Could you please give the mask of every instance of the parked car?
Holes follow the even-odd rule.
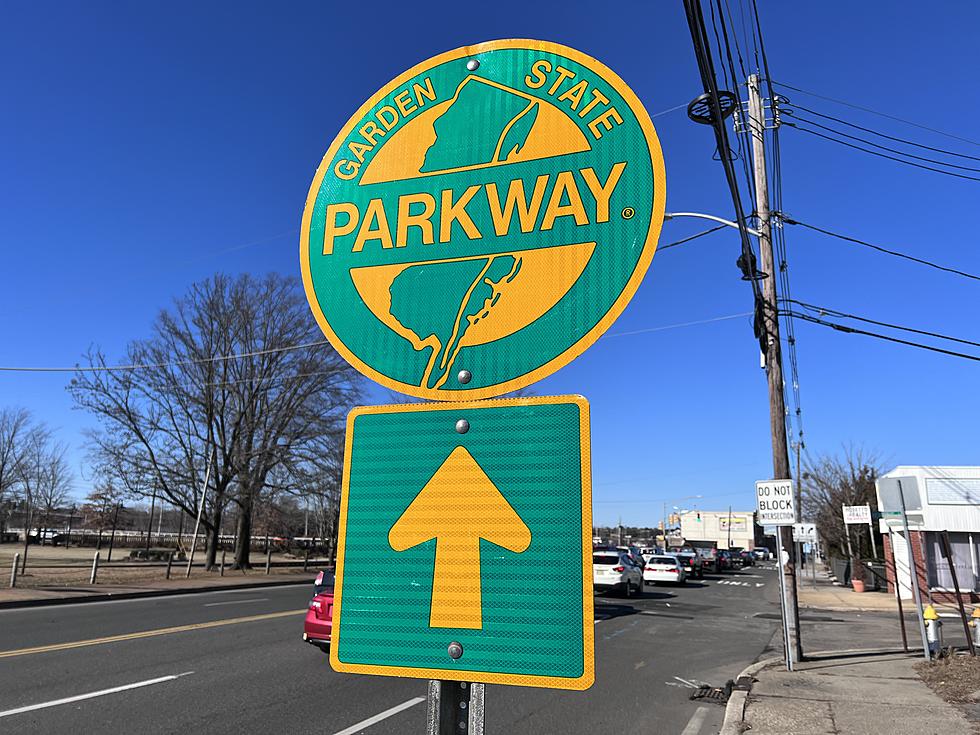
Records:
[[[309,605],[304,622],[303,640],[318,647],[325,652],[329,651],[332,633],[332,616],[334,576],[332,572],[321,571],[317,576],[314,583],[314,595]]]
[[[645,583],[656,584],[660,582],[667,582],[677,584],[686,584],[687,573],[681,561],[676,556],[660,555],[651,557],[647,561],[643,573],[643,579]]]
[[[721,570],[718,565],[717,548],[697,548],[696,552],[702,563],[702,569],[712,572],[717,572]]]
[[[627,597],[631,597],[635,594],[642,594],[644,580],[642,563],[638,564],[629,552],[616,549],[593,552],[593,585],[595,591],[603,591],[615,589],[623,593]]]
[[[734,568],[731,552],[726,549],[717,550],[716,557],[716,567],[717,571],[730,571]]]
[[[680,551],[671,555],[679,560],[686,571],[688,577],[704,578],[703,560],[694,552],[689,552]]]
[[[764,561],[768,561],[771,557],[769,549],[762,547],[757,547],[753,549],[753,553],[757,560]]]
[[[753,552],[748,550],[743,550],[739,552],[739,556],[741,563],[742,567],[749,566],[755,566],[755,556]]]
[[[640,547],[630,545],[628,546],[617,546],[616,549],[624,552],[629,553],[635,564],[637,564],[642,570],[645,560],[645,555]]]

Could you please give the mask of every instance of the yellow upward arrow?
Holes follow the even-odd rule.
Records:
[[[520,554],[530,546],[531,534],[527,526],[466,449],[460,446],[455,448],[392,527],[387,538],[394,551],[403,551],[435,538],[436,548],[429,627],[482,629],[480,538]]]

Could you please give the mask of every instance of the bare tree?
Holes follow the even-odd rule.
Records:
[[[6,524],[15,504],[14,498],[25,450],[26,441],[32,425],[31,416],[27,410],[20,408],[2,408],[0,412],[0,537],[6,530]]]
[[[18,474],[18,486],[24,505],[24,549],[22,569],[26,569],[30,531],[36,521],[39,540],[43,539],[42,532],[52,511],[65,501],[71,486],[71,475],[65,455],[67,450],[64,444],[53,442],[50,431],[42,425],[36,425],[28,432]]]
[[[138,369],[78,371],[69,388],[78,406],[94,412],[101,426],[89,434],[95,460],[131,495],[147,498],[154,488],[170,503],[195,518],[204,492],[204,523],[207,539],[206,567],[214,566],[222,520],[230,503],[238,508],[236,564],[247,567],[252,514],[272,469],[285,464],[300,464],[299,456],[329,437],[337,438],[337,423],[357,395],[357,374],[328,346],[314,323],[297,280],[271,274],[263,278],[217,276],[194,285],[155,321],[152,337],[130,344],[126,360]],[[107,360],[100,351],[89,351],[88,366],[104,368]]]
[[[843,522],[841,505],[870,505],[873,510],[877,508],[875,481],[882,471],[877,456],[852,448],[846,448],[840,456],[823,455],[813,458],[808,456],[805,460],[803,478],[801,489],[804,515],[812,519],[826,543],[844,556],[847,552],[848,527]],[[856,534],[857,551],[860,555],[866,534]]]

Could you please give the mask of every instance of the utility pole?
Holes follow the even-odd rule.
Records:
[[[752,144],[752,153],[759,237],[760,269],[769,276],[762,281],[764,306],[763,321],[767,340],[765,357],[768,386],[774,479],[791,479],[785,422],[784,384],[777,305],[776,280],[778,266],[775,262],[773,253],[764,139],[765,129],[765,112],[760,90],[760,78],[754,74],[748,77],[748,121]],[[792,609],[795,632],[794,641],[797,662],[803,659],[796,580],[796,559],[791,558],[788,564],[779,563],[786,578],[787,605]],[[792,527],[782,526],[777,529],[784,548],[793,548]]]

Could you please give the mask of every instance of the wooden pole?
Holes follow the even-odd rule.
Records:
[[[106,562],[111,562],[111,558],[114,545],[114,541],[118,518],[118,514],[122,503],[117,502],[113,518],[113,523],[111,531],[109,546]]]
[[[948,531],[944,530],[940,536],[942,550],[949,566],[954,588],[954,592],[959,610],[969,651],[971,656],[977,656],[973,643],[967,617],[961,595],[955,568],[955,561],[953,557]]]
[[[791,479],[785,420],[784,386],[776,287],[778,268],[773,254],[765,150],[765,116],[758,75],[753,74],[748,77],[748,124],[751,136],[753,165],[759,237],[760,270],[769,276],[762,280],[764,311],[762,316],[767,338],[765,355],[770,414],[770,428],[773,462],[773,480]],[[781,567],[786,580],[787,604],[793,614],[795,652],[797,661],[803,660],[803,655],[796,581],[796,558]],[[783,526],[778,529],[784,548],[793,549],[792,527]]]

